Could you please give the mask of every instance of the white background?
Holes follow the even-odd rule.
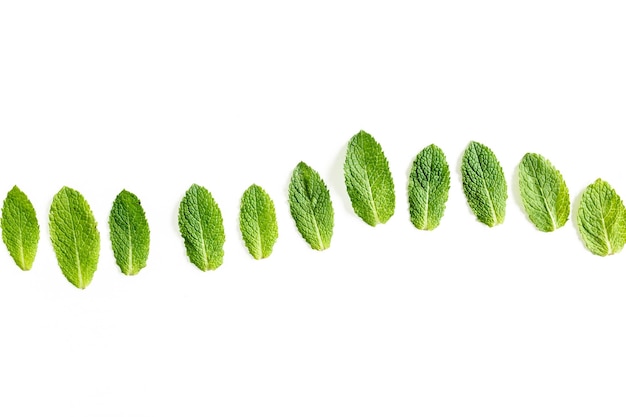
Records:
[[[542,153],[561,170],[575,206],[583,189],[600,176],[626,197],[623,141],[626,137],[626,11],[618,1],[329,2],[213,2],[125,1],[1,1],[0,6],[0,193],[17,184],[34,203],[42,231],[37,259],[31,272],[19,271],[5,249],[0,250],[0,415],[7,416],[415,416],[622,416],[626,414],[626,253],[602,259],[585,250],[572,220],[554,234],[537,232],[521,210],[515,175],[517,164],[526,152]],[[102,241],[99,268],[87,290],[77,290],[61,275],[49,241],[47,217],[52,197],[64,184],[83,192],[98,220]],[[390,162],[397,193],[397,211],[388,223],[372,229],[352,213],[343,182],[342,166],[348,139],[362,128],[379,140]],[[188,262],[176,223],[179,200],[194,181],[208,188],[222,209],[226,228],[225,263],[216,271],[202,273]],[[460,187],[459,158],[471,139],[487,144],[499,158],[510,186],[506,222],[491,229],[474,220]],[[287,187],[292,170],[301,159],[319,171],[329,186],[335,211],[335,231],[330,250],[316,253],[301,239],[288,212]],[[417,152],[432,142],[444,149],[452,170],[450,197],[440,228],[431,233],[415,230],[409,221],[406,190],[409,168]],[[123,187],[139,195],[151,224],[152,242],[148,266],[136,277],[123,276],[112,259],[107,223],[111,203]],[[252,182],[263,186],[276,202],[280,236],[270,258],[255,262],[244,248],[238,228],[239,198]]]

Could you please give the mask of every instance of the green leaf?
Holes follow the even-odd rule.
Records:
[[[577,223],[579,232],[585,245],[592,253],[602,256],[615,254],[622,249],[626,241],[626,210],[620,197],[610,185],[605,181],[598,179],[583,191],[577,214]]]
[[[34,208],[27,196],[15,185],[7,194],[6,198],[3,203],[1,223],[2,231],[2,238],[11,256],[21,270],[30,270],[34,261],[37,251],[40,234],[39,226]]]
[[[491,227],[503,223],[505,216],[507,193],[507,186],[502,167],[491,149],[482,144],[472,141],[465,150],[461,165],[462,183],[467,202],[479,221]]]
[[[127,190],[123,190],[117,196],[112,207],[109,218],[110,238],[115,259],[122,272],[127,275],[136,275],[146,264],[149,252],[150,238],[150,232],[145,213],[137,196]]]
[[[69,282],[81,289],[86,288],[90,283],[97,268],[100,248],[100,236],[94,216],[87,202],[79,192],[69,187],[63,187],[53,198],[49,215],[49,225],[51,241],[60,269]]]
[[[394,185],[387,159],[384,154],[380,145],[373,137],[364,131],[360,131],[349,140],[344,167],[345,184],[355,213],[369,225],[374,226],[380,223],[386,223],[394,213],[395,207],[395,198]]]
[[[274,204],[269,195],[259,186],[255,184],[249,187],[244,193],[241,200],[240,213],[240,228],[244,242],[250,253],[256,259],[260,259],[268,257],[272,252],[273,247],[278,237],[278,228]]]
[[[334,222],[334,213],[328,189],[318,173],[303,162],[300,162],[293,171],[289,187],[289,201],[291,214],[298,230],[307,243],[315,250],[326,250],[330,245]]]
[[[209,191],[205,188],[194,183],[187,191],[180,204],[178,221],[180,232],[183,238],[189,260],[202,271],[215,270],[223,263],[223,247],[225,239],[222,214],[216,202]]]
[[[539,154],[527,153],[522,159],[519,166],[519,184],[521,197],[525,211],[536,228],[545,232],[553,231],[563,226],[567,221],[570,211],[569,191],[561,174],[548,160]]]
[[[410,218],[414,226],[421,230],[434,230],[439,224],[444,212],[450,186],[450,171],[445,155],[441,149],[435,145],[431,144],[418,153],[414,161],[409,177],[408,189]]]

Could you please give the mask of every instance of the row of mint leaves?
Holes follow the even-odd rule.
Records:
[[[82,290],[89,285],[97,268],[100,250],[100,236],[93,213],[81,193],[64,186],[53,198],[49,214],[50,238],[60,269],[69,282]],[[394,215],[396,197],[389,165],[381,146],[370,134],[360,130],[348,143],[344,166],[345,185],[354,211],[364,222],[372,226],[385,223]],[[522,203],[529,219],[539,231],[551,232],[565,225],[570,215],[570,195],[562,175],[548,160],[539,154],[526,153],[519,164],[519,186]],[[194,183],[186,192],[179,205],[178,223],[189,260],[203,271],[217,269],[223,262],[225,235],[221,210],[209,191]],[[490,227],[504,222],[508,190],[502,167],[491,149],[479,142],[470,142],[464,152],[461,165],[462,186],[469,206],[479,221]],[[626,242],[626,209],[620,197],[606,181],[598,179],[583,192],[577,214],[577,226],[585,246],[594,254],[604,256],[619,252]],[[324,250],[330,247],[334,224],[334,212],[328,188],[319,173],[301,161],[293,171],[288,191],[291,215],[301,236],[314,250]],[[413,162],[408,184],[409,209],[411,222],[418,230],[433,230],[438,227],[445,211],[450,185],[450,170],[444,152],[433,143],[420,151]],[[124,189],[115,199],[109,217],[110,238],[115,259],[123,274],[134,275],[147,265],[150,242],[150,229],[139,197]],[[29,270],[35,260],[39,239],[39,226],[33,205],[25,194],[15,185],[4,200],[0,222],[3,240],[12,258],[22,270]],[[279,235],[274,203],[265,190],[256,184],[249,187],[242,195],[240,209],[240,228],[243,240],[250,254],[256,259],[269,257]]]

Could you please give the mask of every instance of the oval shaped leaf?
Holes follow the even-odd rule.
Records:
[[[278,228],[274,204],[270,197],[260,186],[253,184],[244,193],[241,200],[240,211],[240,228],[244,242],[250,253],[256,260],[268,257],[272,252],[273,247],[278,237]]]
[[[300,162],[293,171],[289,187],[289,201],[291,214],[298,230],[306,242],[315,250],[324,250],[330,247],[334,223],[334,213],[329,192],[326,185],[317,172],[303,162]]]
[[[502,167],[491,149],[482,144],[472,141],[465,150],[461,165],[462,183],[467,202],[479,221],[491,227],[502,223],[505,217],[507,193],[507,186]]]
[[[570,211],[569,191],[561,174],[548,160],[539,154],[527,153],[522,159],[519,166],[519,186],[524,209],[532,223],[540,230],[546,232],[553,231],[563,226],[567,221]]]
[[[202,271],[213,270],[217,269],[223,262],[225,236],[221,211],[209,191],[205,188],[194,183],[187,191],[180,204],[178,221],[180,232],[183,238],[189,260]]]
[[[15,185],[7,194],[3,204],[2,211],[1,225],[2,229],[2,238],[11,256],[19,268],[23,270],[30,270],[34,261],[37,251],[40,234],[40,231],[34,207],[26,195]]]
[[[67,280],[78,288],[83,289],[89,285],[97,268],[100,248],[100,236],[94,216],[87,202],[79,192],[69,187],[64,187],[53,197],[49,217],[49,226],[52,245],[60,268]]]
[[[345,184],[355,213],[371,226],[387,222],[394,213],[395,207],[395,196],[394,185],[387,159],[384,154],[380,145],[372,136],[362,130],[351,138],[348,144],[344,168]]]
[[[137,196],[126,190],[124,190],[119,193],[114,201],[109,218],[110,238],[115,259],[117,264],[125,275],[135,275],[146,265],[149,252],[150,238],[150,232],[145,213]]]
[[[450,186],[450,171],[445,155],[441,149],[435,145],[431,144],[418,153],[414,161],[409,177],[408,190],[410,218],[414,226],[421,230],[433,230],[438,226],[444,213]]]
[[[620,197],[610,185],[605,181],[597,179],[594,183],[588,186],[583,193],[577,213],[577,223],[579,232],[586,247],[593,253],[600,256],[612,255],[620,251],[626,242],[626,210]]]

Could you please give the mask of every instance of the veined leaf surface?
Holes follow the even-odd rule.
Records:
[[[450,186],[450,171],[445,155],[441,149],[435,145],[431,144],[418,153],[413,163],[409,178],[408,189],[410,218],[414,226],[421,230],[433,230],[438,226],[444,213]]]
[[[503,223],[505,216],[507,195],[507,185],[502,168],[493,151],[485,145],[472,141],[465,150],[461,164],[462,182],[463,188],[468,204],[479,221],[491,227]]]
[[[37,251],[40,234],[39,225],[36,216],[35,210],[31,202],[26,195],[15,185],[7,194],[6,198],[3,203],[1,223],[2,231],[2,238],[11,256],[21,270],[30,270],[34,261]]]
[[[146,265],[149,252],[150,240],[150,232],[145,213],[140,201],[136,195],[126,190],[122,190],[117,196],[112,207],[109,218],[110,238],[115,259],[122,272],[127,275],[135,275]]]
[[[53,197],[49,217],[49,225],[51,241],[60,269],[69,282],[81,289],[86,288],[91,282],[98,265],[100,246],[100,236],[94,216],[87,202],[79,192],[69,187],[64,187]]]
[[[213,270],[217,269],[223,262],[225,237],[222,214],[216,202],[209,191],[205,188],[194,183],[187,191],[180,204],[178,221],[180,232],[183,238],[189,260],[202,271]]]
[[[241,200],[240,211],[240,228],[244,242],[250,253],[256,260],[268,257],[272,253],[273,247],[278,237],[278,228],[274,204],[269,195],[259,186],[255,184],[249,187],[244,193]]]
[[[626,210],[622,200],[613,188],[605,181],[597,179],[594,183],[588,186],[583,193],[577,213],[577,224],[580,235],[586,247],[593,253],[600,256],[612,255],[620,251],[626,242]]]
[[[334,213],[329,192],[324,182],[316,171],[303,162],[300,162],[293,171],[289,187],[289,199],[290,211],[298,230],[307,243],[315,250],[324,250],[330,247],[334,223]]]
[[[350,139],[347,148],[344,170],[345,184],[355,213],[371,226],[387,222],[394,213],[395,207],[395,194],[393,181],[387,160],[379,143],[368,133],[360,131]]]
[[[553,231],[563,226],[567,221],[570,211],[569,191],[561,174],[548,160],[539,154],[527,153],[522,159],[519,166],[519,184],[521,197],[525,211],[537,229],[546,232]]]

